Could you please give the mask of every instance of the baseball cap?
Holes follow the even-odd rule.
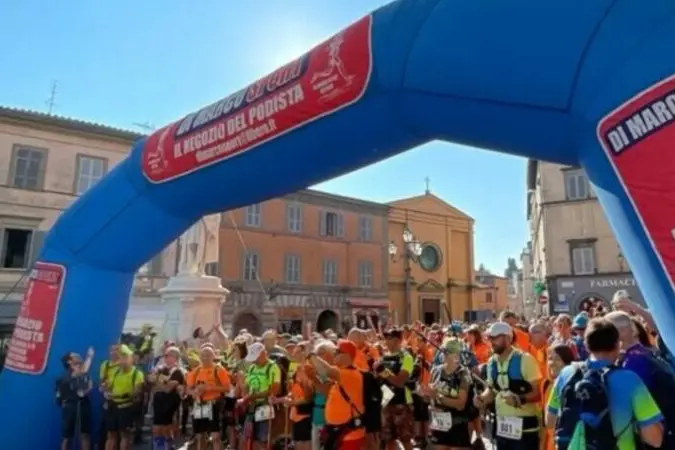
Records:
[[[351,341],[345,339],[341,339],[338,341],[337,348],[339,353],[343,353],[349,355],[350,358],[353,359],[356,357],[357,351],[355,344]]]
[[[512,335],[513,331],[510,325],[504,322],[494,322],[488,329],[486,334],[490,337],[496,337],[504,335],[505,336]]]
[[[121,345],[119,349],[119,354],[122,356],[131,356],[133,355],[133,351],[126,345]]]
[[[615,292],[613,296],[613,302],[617,302],[618,300],[625,299],[632,300],[631,296],[630,295],[627,290],[622,289]]]
[[[253,343],[248,347],[247,351],[247,355],[245,358],[245,362],[252,363],[256,361],[264,351],[266,349],[262,343]]]
[[[457,338],[453,337],[446,340],[443,346],[444,352],[448,354],[457,354],[461,352],[463,348],[463,343]]]
[[[587,327],[588,321],[588,315],[586,314],[580,313],[574,317],[573,324],[572,322],[572,327],[578,329],[584,329]]]

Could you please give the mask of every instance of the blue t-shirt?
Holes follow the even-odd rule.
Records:
[[[629,370],[619,368],[609,373],[607,381],[607,389],[610,414],[614,431],[617,438],[617,450],[637,450],[633,432],[633,423],[640,427],[644,427],[664,420],[662,414],[647,388],[638,375]],[[563,389],[578,367],[574,364],[564,368],[556,380],[550,394],[547,405],[549,413],[558,416],[560,413],[562,393]],[[585,448],[579,440],[578,432],[574,436],[570,436],[571,442],[568,449]],[[609,365],[608,361],[590,360],[586,363],[593,369],[605,367]]]

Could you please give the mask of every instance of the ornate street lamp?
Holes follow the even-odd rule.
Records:
[[[401,257],[405,260],[407,258],[413,260],[413,262],[417,262],[422,253],[423,248],[420,242],[415,237],[409,228],[406,223],[401,237],[404,244],[403,249],[403,256],[398,256],[399,249],[393,239],[389,244],[388,251],[391,261],[395,263],[402,259]]]
[[[406,312],[405,323],[410,323],[412,314],[412,304],[410,296],[411,284],[411,261],[415,263],[418,262],[423,250],[421,243],[417,240],[406,223],[401,237],[404,244],[402,251],[402,255],[399,255],[399,248],[393,240],[389,243],[388,250],[391,261],[395,263],[402,259],[404,267],[404,281],[405,289],[404,293],[405,297]]]

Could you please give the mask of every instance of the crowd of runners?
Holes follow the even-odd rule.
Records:
[[[152,416],[152,449],[169,450],[181,441],[198,450],[242,449],[361,450],[431,448],[441,450],[481,449],[488,440],[496,450],[675,449],[672,422],[675,418],[673,358],[662,341],[649,311],[633,302],[624,290],[615,294],[611,312],[595,306],[575,316],[565,314],[526,320],[507,310],[491,323],[414,324],[377,329],[332,330],[295,336],[270,330],[257,337],[244,330],[231,338],[196,331],[192,344],[165,342],[160,356],[142,365],[138,361],[147,353],[131,343],[114,345],[97,374],[87,375],[92,351],[84,359],[73,353],[63,358],[68,373],[57,384],[57,402],[63,410],[64,450],[77,437],[85,450],[92,448],[91,429],[103,430],[93,443],[106,450],[129,449],[146,413]],[[102,424],[92,423],[91,392],[99,389],[105,398]]]

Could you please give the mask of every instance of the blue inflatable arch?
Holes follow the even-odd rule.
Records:
[[[62,373],[60,358],[66,352],[94,344],[101,359],[109,345],[119,339],[135,271],[203,215],[236,208],[292,192],[373,163],[434,139],[450,141],[568,165],[580,165],[585,169],[668,344],[675,345],[675,309],[673,275],[675,256],[675,158],[673,154],[675,106],[675,3],[665,0],[558,0],[545,2],[530,0],[398,0],[379,9],[281,69],[226,98],[180,120],[135,145],[128,157],[62,215],[47,237],[18,321],[7,368],[0,377],[0,445],[4,448],[48,449],[58,440],[60,416],[53,402],[54,379]]]

